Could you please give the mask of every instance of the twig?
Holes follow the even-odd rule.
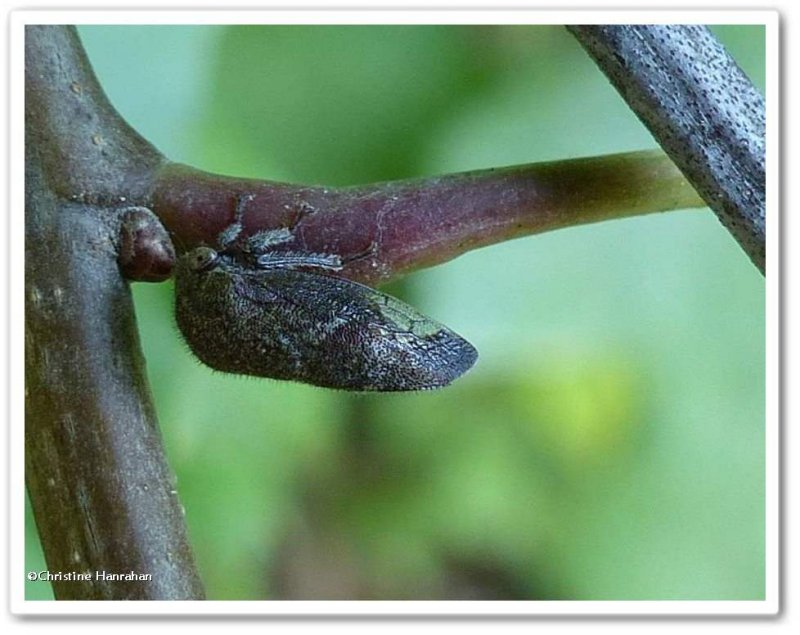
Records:
[[[765,272],[765,114],[764,99],[709,30],[699,25],[600,25],[596,26],[573,26],[569,28],[643,122],[760,270]]]
[[[245,232],[291,226],[302,215],[297,236],[309,250],[334,252],[346,259],[374,246],[372,258],[355,260],[344,272],[348,277],[370,283],[384,282],[416,269],[442,263],[470,250],[521,236],[587,223],[663,211],[706,206],[670,160],[661,151],[645,151],[449,175],[344,188],[311,187],[217,176],[172,163],[162,167],[153,198],[153,208],[175,239],[179,251],[203,244],[214,246],[218,235],[232,220],[237,196],[252,195],[245,212]]]

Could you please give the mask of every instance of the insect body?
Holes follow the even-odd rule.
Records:
[[[401,391],[429,389],[447,385],[469,369],[477,359],[477,351],[459,335],[394,298],[363,285],[330,274],[342,268],[339,256],[272,249],[274,245],[292,238],[286,229],[254,235],[244,247],[233,249],[223,244],[220,251],[201,246],[180,257],[176,270],[176,319],[189,346],[203,362],[221,371],[303,382],[319,386],[359,391]],[[238,230],[224,230],[219,242],[235,242]]]

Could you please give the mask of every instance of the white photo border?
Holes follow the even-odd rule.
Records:
[[[24,28],[30,24],[224,25],[229,24],[608,24],[620,23],[749,24],[766,26],[767,184],[766,344],[766,599],[757,601],[282,601],[129,602],[125,601],[32,601],[24,598],[24,502],[24,221],[21,213],[9,214],[9,311],[10,493],[10,609],[17,615],[242,615],[301,616],[382,615],[538,616],[561,615],[608,616],[776,615],[780,609],[780,338],[779,322],[780,260],[779,173],[779,15],[777,11],[628,11],[448,10],[290,10],[233,11],[23,10],[10,13],[9,111],[10,210],[24,210]]]

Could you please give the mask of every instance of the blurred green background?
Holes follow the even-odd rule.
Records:
[[[442,266],[417,273],[390,289],[475,343],[481,354],[477,367],[450,388],[427,394],[356,396],[298,385],[217,374],[198,364],[181,341],[172,316],[172,285],[135,284],[134,295],[153,390],[202,577],[211,599],[654,599],[757,600],[765,594],[765,281],[710,210],[677,212],[572,228],[474,251]],[[103,87],[124,117],[171,159],[216,172],[269,179],[340,185],[650,148],[656,143],[563,27],[391,26],[347,27],[255,27],[91,26],[78,29]],[[765,79],[764,29],[738,26],[713,29],[762,91]],[[30,512],[26,555],[29,569],[45,568]],[[52,598],[49,584],[28,582],[27,598]]]

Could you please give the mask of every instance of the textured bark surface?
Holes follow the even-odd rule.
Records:
[[[52,582],[57,599],[202,599],[203,589],[195,569],[173,475],[166,463],[139,343],[130,290],[117,265],[118,204],[145,199],[151,172],[161,163],[161,155],[114,115],[92,74],[73,28],[28,26],[26,30],[26,435],[26,481],[49,570],[53,573],[92,573],[92,580]],[[96,579],[94,572],[151,574],[153,580],[105,581]]]
[[[627,102],[759,269],[764,273],[766,230],[765,207],[765,100],[720,43],[706,27],[696,25],[598,25],[569,27]]]

